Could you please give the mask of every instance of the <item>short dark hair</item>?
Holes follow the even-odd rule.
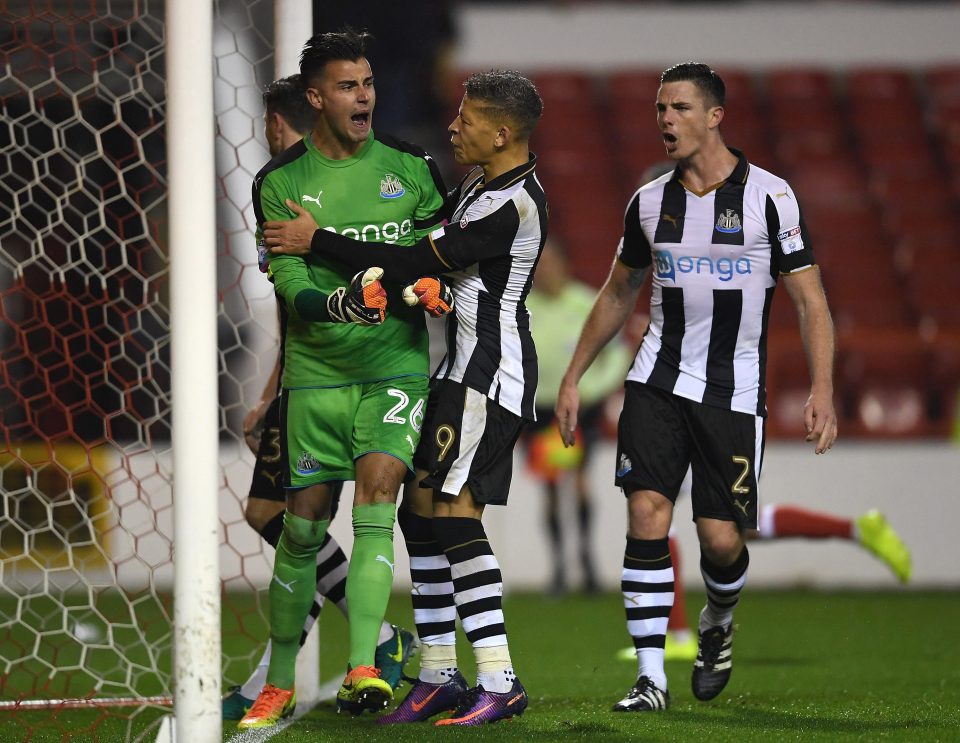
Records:
[[[543,102],[534,84],[527,78],[515,71],[505,70],[492,70],[471,75],[464,83],[466,94],[472,99],[482,101],[481,110],[485,116],[494,120],[509,119],[515,124],[518,136],[522,139],[528,139],[540,118],[543,108]]]
[[[708,103],[721,107],[725,105],[725,84],[718,74],[706,64],[695,62],[685,62],[673,66],[663,71],[660,80],[661,85],[665,83],[688,81],[694,83]]]
[[[280,115],[298,132],[305,133],[312,128],[316,112],[306,99],[305,89],[300,75],[296,74],[270,82],[263,91],[262,98],[265,109],[268,114],[276,113]]]
[[[316,34],[306,42],[300,56],[300,73],[305,85],[309,86],[316,76],[320,75],[328,62],[338,60],[354,62],[366,56],[366,44],[374,39],[367,31],[357,31],[347,25],[340,31]]]

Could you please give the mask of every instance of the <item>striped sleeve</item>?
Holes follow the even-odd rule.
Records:
[[[812,266],[815,262],[806,227],[795,195],[789,185],[783,183],[784,191],[775,194],[767,193],[765,207],[767,232],[771,247],[771,273],[775,278],[778,274],[791,273]]]
[[[651,265],[652,260],[651,247],[641,227],[639,205],[640,192],[637,191],[627,206],[624,216],[624,225],[623,234],[617,249],[617,258],[627,266],[636,269],[645,268]]]

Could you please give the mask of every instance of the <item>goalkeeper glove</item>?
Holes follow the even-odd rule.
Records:
[[[327,310],[331,321],[342,323],[350,322],[362,325],[380,325],[384,320],[388,297],[379,280],[384,274],[383,268],[372,267],[363,272],[358,272],[352,279],[349,287],[340,287],[327,298]]]
[[[435,276],[421,277],[416,282],[405,287],[403,291],[403,300],[409,306],[421,305],[425,311],[434,317],[441,317],[447,315],[453,310],[454,300],[451,288],[443,279]]]

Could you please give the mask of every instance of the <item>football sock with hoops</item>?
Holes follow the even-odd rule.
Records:
[[[745,545],[740,554],[732,564],[725,567],[717,566],[702,556],[700,565],[707,595],[707,602],[700,614],[699,629],[701,633],[712,627],[726,627],[732,623],[734,609],[739,601],[740,594],[746,582],[749,554]]]
[[[678,542],[673,536],[668,539],[674,577],[674,598],[668,621],[668,629],[671,633],[689,631],[690,629],[686,611],[685,592],[682,580],[680,551]]]
[[[494,688],[483,687],[490,691],[503,694],[510,689],[503,671],[512,671],[509,659],[508,644],[502,609],[503,586],[501,572],[480,519],[459,517],[433,518],[434,533],[449,560],[456,606],[464,631],[474,650],[478,663],[483,659],[490,675],[483,678]]]
[[[375,651],[391,590],[394,574],[393,526],[395,521],[396,506],[392,502],[356,505],[352,510],[354,543],[349,565],[346,586],[346,594],[349,611],[350,645],[349,662],[353,668],[363,665],[374,665]]]
[[[304,624],[314,600],[316,585],[316,555],[326,535],[329,520],[313,521],[295,515],[287,511],[285,515],[283,533],[278,543],[273,574],[269,589],[272,651],[266,681],[282,689],[292,689],[295,677],[295,660],[299,648]]]
[[[397,513],[397,520],[404,538],[410,562],[412,608],[417,633],[423,646],[421,668],[423,668],[432,647],[448,646],[454,649],[456,641],[456,614],[450,565],[434,535],[432,519],[414,513],[408,509],[402,507]],[[449,657],[444,651],[437,651],[444,658]],[[457,655],[452,650],[453,666]],[[421,680],[435,682],[421,675]]]
[[[674,573],[667,539],[644,540],[627,537],[621,582],[626,618],[627,628],[637,652],[638,674],[648,676],[661,690],[668,688],[664,667],[664,649],[668,622],[674,595]]]

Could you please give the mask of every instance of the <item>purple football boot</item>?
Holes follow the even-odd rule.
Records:
[[[436,726],[447,725],[474,726],[519,716],[524,712],[528,704],[528,696],[519,679],[515,679],[511,690],[506,693],[496,693],[487,691],[481,686],[474,687],[462,695],[456,709],[451,717],[435,722]]]
[[[429,683],[418,679],[402,703],[393,711],[377,718],[378,724],[386,724],[422,722],[437,714],[456,708],[459,698],[467,689],[467,682],[458,670],[450,680],[442,684]]]

